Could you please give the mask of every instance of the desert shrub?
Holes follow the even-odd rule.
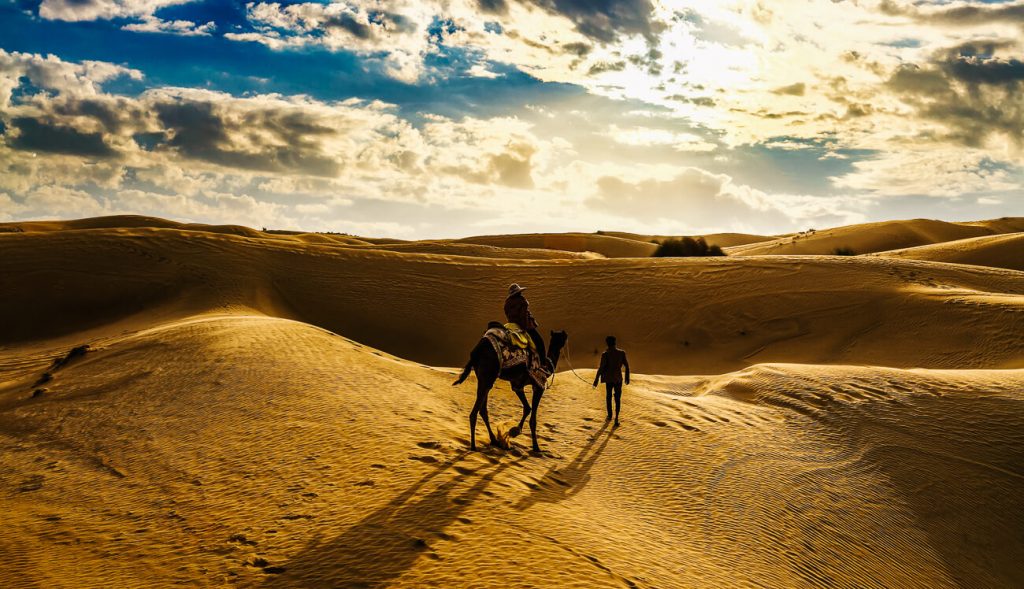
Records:
[[[832,254],[838,256],[855,256],[856,254],[852,248],[848,246],[843,246],[834,248]]]
[[[726,255],[718,245],[710,245],[701,237],[684,237],[680,239],[668,239],[658,244],[658,247],[652,255],[655,257],[692,257],[715,256],[722,256]]]

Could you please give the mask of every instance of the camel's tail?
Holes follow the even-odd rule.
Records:
[[[476,347],[474,347],[469,359],[458,379],[452,383],[452,386],[457,386],[463,383],[469,376],[472,371],[476,361]]]

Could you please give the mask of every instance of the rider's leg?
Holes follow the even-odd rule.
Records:
[[[536,329],[531,329],[526,331],[533,341],[542,366],[550,369],[550,362],[547,357],[544,339]]]

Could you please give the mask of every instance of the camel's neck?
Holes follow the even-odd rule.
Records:
[[[564,343],[553,342],[548,348],[548,357],[553,367],[557,368],[558,363]]]

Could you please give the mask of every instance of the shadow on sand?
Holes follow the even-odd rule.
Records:
[[[611,439],[614,429],[609,427],[607,420],[587,441],[584,446],[571,463],[563,468],[554,466],[547,471],[540,480],[539,487],[523,498],[514,506],[516,510],[524,511],[538,503],[558,503],[578,494],[590,480],[589,472]]]
[[[371,513],[336,538],[324,542],[318,536],[296,556],[282,566],[284,573],[267,579],[266,587],[374,587],[385,586],[411,568],[420,557],[435,557],[430,543],[448,538],[444,530],[456,521],[460,514],[480,496],[497,475],[526,458],[521,458],[473,467],[458,465],[468,453],[463,453],[437,467],[390,501],[387,505]],[[431,481],[450,470],[455,470],[456,476],[446,479],[423,496],[417,496]],[[467,488],[459,488],[468,480],[474,481]]]

